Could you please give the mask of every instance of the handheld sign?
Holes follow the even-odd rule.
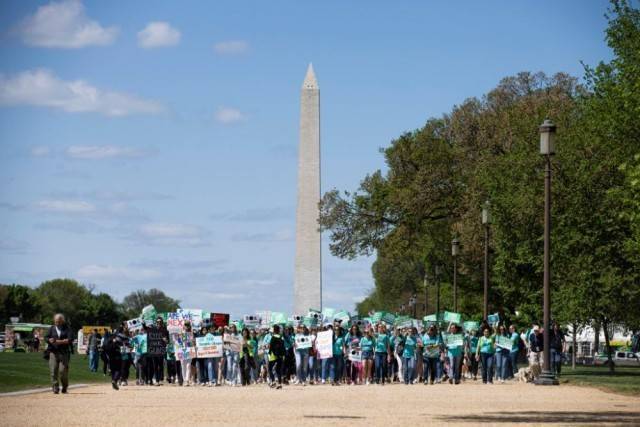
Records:
[[[150,304],[144,307],[143,308],[141,312],[141,318],[144,320],[155,320],[155,318],[157,314],[157,312],[154,306]]]
[[[239,335],[228,334],[224,334],[223,339],[223,340],[225,344],[231,351],[236,352],[240,352],[242,348],[242,337]]]
[[[464,324],[464,330],[467,331],[478,331],[479,329],[479,322],[475,321],[465,321]]]
[[[271,315],[271,326],[275,325],[276,324],[280,324],[282,325],[287,323],[287,317],[285,313],[283,312],[272,312]]]
[[[184,327],[185,321],[190,321],[190,316],[184,316],[183,314],[175,312],[171,312],[173,313],[168,313],[167,319],[166,324],[167,322],[167,329],[170,334],[181,333],[184,331]]]
[[[463,335],[461,334],[447,334],[446,339],[447,347],[458,347],[463,345]]]
[[[230,316],[229,314],[221,313],[211,313],[210,317],[213,325],[215,328],[222,327],[228,326],[229,322]]]
[[[127,327],[130,332],[136,332],[143,328],[143,322],[141,318],[136,318],[127,321]]]
[[[451,323],[460,324],[461,322],[461,314],[459,313],[445,311],[444,314],[444,321],[447,322]]]
[[[349,353],[348,357],[350,361],[355,362],[362,362],[362,354],[361,350],[353,349],[355,350],[350,350]]]
[[[500,318],[499,313],[495,313],[495,314],[488,315],[487,319],[488,323],[492,325],[496,325],[500,322]]]
[[[166,347],[167,343],[164,341],[164,337],[163,330],[156,327],[150,327],[147,331],[147,351],[149,355],[156,356],[161,356],[166,354]]]
[[[301,335],[296,335],[295,338],[296,348],[299,349],[307,349],[312,347],[312,343],[311,336]]]
[[[333,330],[328,330],[326,331],[318,332],[316,340],[316,347],[318,354],[318,359],[328,359],[333,357]]]
[[[207,336],[196,338],[196,353],[198,358],[203,358],[222,357],[223,353],[223,342],[222,337],[218,336],[214,336],[210,334],[205,335]]]
[[[179,334],[172,334],[172,341],[174,344],[174,349],[175,355],[177,360],[181,362],[189,362],[191,359],[196,358],[196,349],[193,345],[192,339],[190,334],[184,333]]]
[[[511,350],[512,346],[512,343],[509,337],[501,335],[497,335],[496,338],[496,346],[505,349]]]

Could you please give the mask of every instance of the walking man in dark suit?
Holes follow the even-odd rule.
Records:
[[[64,316],[59,313],[54,316],[54,325],[49,330],[46,337],[48,345],[47,351],[49,352],[49,365],[53,392],[57,395],[60,391],[60,382],[62,386],[62,393],[67,393],[68,385],[68,374],[69,364],[72,342],[71,332],[69,328],[66,324]]]

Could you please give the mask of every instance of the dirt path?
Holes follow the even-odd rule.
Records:
[[[0,425],[15,426],[88,426],[171,425],[194,426],[227,425],[250,426],[308,426],[329,425],[352,426],[399,426],[437,424],[473,426],[481,423],[505,426],[510,424],[529,425],[553,423],[565,425],[640,425],[640,398],[617,395],[589,388],[569,386],[539,387],[528,384],[509,384],[488,386],[467,383],[459,386],[445,385],[427,386],[423,385],[351,386],[289,386],[281,390],[272,390],[264,386],[207,388],[201,387],[181,388],[169,385],[158,387],[123,387],[118,393],[105,384],[73,390],[67,395],[40,394],[0,398]]]

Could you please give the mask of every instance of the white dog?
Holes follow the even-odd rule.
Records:
[[[516,374],[515,378],[520,382],[529,383],[534,381],[534,376],[531,368],[527,367],[522,367],[524,368],[520,368]]]

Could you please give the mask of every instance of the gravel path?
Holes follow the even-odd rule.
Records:
[[[282,390],[272,390],[265,386],[208,388],[202,387],[181,388],[169,385],[157,387],[124,386],[118,393],[105,384],[70,391],[69,395],[38,394],[0,398],[0,426],[126,426],[135,425],[162,426],[166,425],[199,426],[222,425],[255,426],[312,426],[325,425],[358,426],[459,425],[473,426],[481,423],[505,426],[511,424],[530,425],[554,423],[560,425],[640,425],[640,398],[607,393],[591,388],[569,386],[541,387],[519,383],[485,386],[475,383],[468,383],[458,386],[445,384],[432,386],[417,385],[355,386],[287,386]]]

